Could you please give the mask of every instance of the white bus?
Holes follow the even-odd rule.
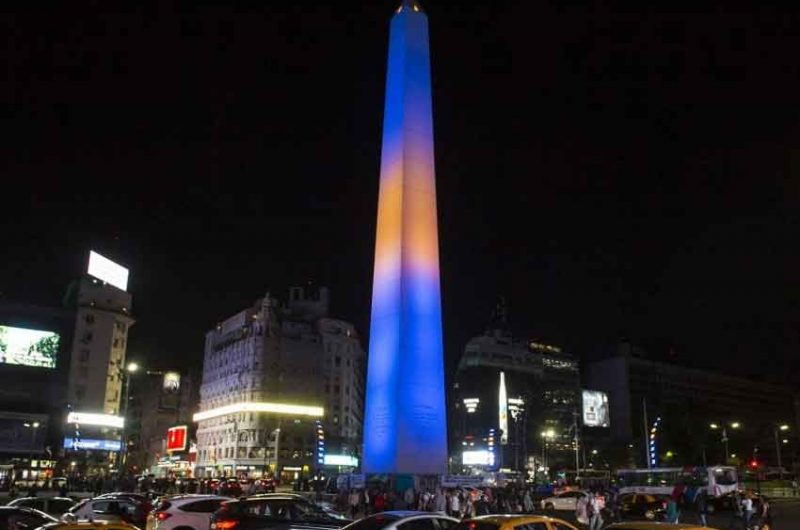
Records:
[[[616,477],[620,493],[642,493],[670,495],[677,484],[682,484],[688,488],[704,489],[708,496],[718,497],[734,491],[738,489],[738,481],[737,468],[730,466],[689,466],[681,468],[625,469],[617,470]]]

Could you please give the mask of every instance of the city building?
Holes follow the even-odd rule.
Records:
[[[431,73],[427,17],[416,0],[403,0],[391,19],[385,99],[374,269],[364,439],[364,473],[432,475],[445,473],[447,465],[447,429],[440,290],[438,237],[431,85]]]
[[[64,416],[66,404],[67,376],[69,369],[69,346],[71,342],[74,322],[74,313],[65,309],[4,302],[0,303],[0,423],[0,482],[33,478],[41,479],[54,468],[61,451],[64,428]]]
[[[108,471],[109,460],[116,465],[116,458],[120,453],[125,421],[126,409],[122,406],[125,381],[128,376],[126,369],[126,355],[129,331],[136,321],[131,315],[133,297],[127,290],[129,270],[93,251],[89,255],[87,271],[80,279],[69,285],[64,303],[75,312],[67,389],[66,418],[67,424],[64,442],[64,449],[71,462],[77,462],[72,471],[90,473]]]
[[[282,304],[268,293],[251,307],[225,320],[207,333],[197,426],[197,475],[205,476],[259,475],[277,473],[285,480],[311,477],[314,472],[324,468],[325,447],[335,447],[343,454],[357,455],[363,428],[363,407],[365,355],[352,324],[329,317],[329,293],[326,287],[315,289],[294,287],[290,289],[288,302]]]
[[[130,404],[128,418],[129,424],[126,429],[128,444],[127,465],[135,472],[152,474],[158,477],[177,476],[192,476],[194,465],[194,453],[191,453],[194,430],[191,417],[197,406],[199,391],[195,375],[177,370],[143,370],[131,376]],[[186,426],[186,436],[182,448],[175,450],[167,450],[168,430],[178,426]]]
[[[494,322],[485,334],[469,339],[459,363],[453,384],[451,416],[451,470],[460,472],[505,469],[523,473],[527,468],[574,464],[574,442],[576,415],[579,411],[579,366],[577,360],[559,347],[536,340],[516,340],[501,322]]]
[[[649,359],[643,350],[627,342],[619,345],[613,356],[586,365],[587,388],[607,392],[609,401],[611,438],[615,446],[631,448],[628,465],[645,466],[650,458],[650,465],[677,464],[720,464],[728,460],[738,462],[756,461],[776,466],[779,454],[785,457],[782,466],[787,467],[793,463],[797,450],[797,425],[796,390],[781,386],[711,371],[688,368],[674,363]],[[654,454],[649,454],[650,438],[656,420],[658,424],[654,440]]]
[[[79,280],[74,287],[74,303],[76,311],[68,389],[68,400],[73,410],[119,415],[121,410],[128,332],[135,321],[130,315],[132,300],[131,294],[99,279],[87,276]]]

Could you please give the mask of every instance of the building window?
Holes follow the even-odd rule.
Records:
[[[337,356],[335,358],[335,365],[336,367],[340,367],[341,365],[341,357]]]

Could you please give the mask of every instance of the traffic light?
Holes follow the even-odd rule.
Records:
[[[754,459],[750,461],[750,467],[754,469],[758,467],[758,461]]]

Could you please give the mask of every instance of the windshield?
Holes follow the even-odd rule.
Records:
[[[736,485],[737,481],[736,470],[729,468],[714,468],[714,479],[716,483],[722,486]]]

